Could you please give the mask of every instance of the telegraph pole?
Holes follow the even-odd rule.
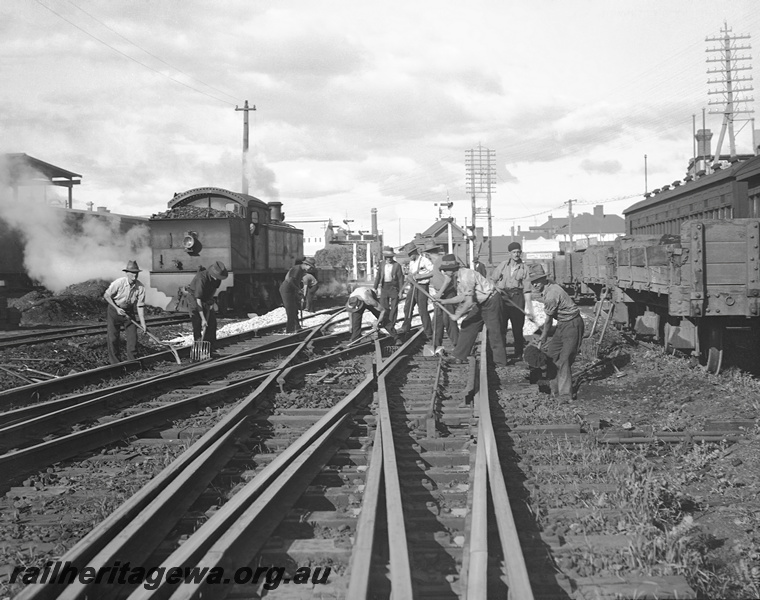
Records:
[[[750,35],[730,35],[731,30],[725,21],[720,36],[706,38],[706,42],[720,42],[719,47],[707,48],[706,52],[716,52],[720,54],[718,58],[707,58],[706,63],[721,63],[722,66],[714,69],[708,69],[707,74],[720,74],[719,78],[708,80],[707,84],[721,84],[721,89],[708,90],[709,95],[721,95],[725,100],[708,101],[709,105],[721,105],[722,109],[709,111],[715,114],[723,113],[723,121],[712,166],[719,164],[722,144],[727,130],[729,137],[729,153],[731,158],[736,157],[734,126],[735,114],[752,113],[754,109],[739,108],[742,104],[753,100],[753,97],[742,97],[742,93],[752,91],[752,77],[738,77],[737,72],[743,70],[750,70],[752,66],[739,66],[739,62],[752,59],[750,55],[738,55],[738,50],[751,50],[751,45],[736,45],[736,40],[750,39]]]
[[[249,107],[247,99],[243,108],[239,108],[236,104],[235,111],[244,111],[243,142],[242,167],[242,194],[248,194],[247,158],[249,146],[249,120],[248,111],[256,111],[256,106]]]
[[[472,225],[474,234],[476,223],[476,214],[485,214],[487,218],[488,252],[488,260],[490,265],[493,261],[492,244],[492,229],[491,196],[496,184],[495,151],[483,147],[479,144],[476,149],[466,150],[466,183],[467,191],[471,194],[472,208]],[[486,196],[486,208],[477,207],[478,196]]]
[[[574,248],[573,245],[573,222],[572,203],[578,201],[574,199],[571,199],[564,203],[568,205],[568,216],[569,238],[569,252],[573,252]]]

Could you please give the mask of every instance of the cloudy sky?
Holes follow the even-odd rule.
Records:
[[[371,208],[375,207],[387,241],[395,245],[427,227],[439,214],[434,204],[453,200],[456,221],[464,226],[472,211],[466,184],[466,151],[481,147],[495,151],[496,184],[492,199],[494,234],[507,233],[512,225],[530,226],[567,213],[565,200],[577,199],[576,213],[603,201],[606,212],[620,213],[644,192],[644,154],[649,190],[683,177],[692,152],[693,114],[701,129],[703,107],[709,109],[708,58],[706,37],[718,36],[725,20],[733,33],[754,35],[750,64],[760,69],[760,3],[756,0],[478,0],[290,1],[224,0],[2,0],[0,8],[0,152],[22,152],[83,175],[82,185],[74,190],[74,208],[84,208],[88,201],[122,214],[147,215],[164,209],[174,193],[206,185],[241,191],[243,113],[235,110],[247,100],[258,109],[250,114],[250,193],[266,201],[281,200],[288,219],[353,219],[355,228],[369,228]],[[751,152],[751,123],[736,123],[738,152]],[[716,143],[722,117],[707,113]]]

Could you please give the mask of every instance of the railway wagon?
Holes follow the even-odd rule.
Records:
[[[598,294],[586,282],[583,277],[583,266],[587,249],[576,252],[526,253],[525,262],[529,265],[540,265],[550,278],[560,286],[577,301],[595,298]]]
[[[631,327],[639,334],[661,339],[667,349],[675,349],[701,357],[708,371],[716,373],[721,369],[726,332],[730,331],[749,340],[757,340],[760,309],[760,219],[742,219],[716,220],[689,220],[681,224],[681,236],[626,236],[618,239],[614,247],[614,274],[611,288],[615,321]]]
[[[700,174],[695,178],[689,174],[683,181],[676,181],[645,195],[645,199],[624,210],[627,234],[666,234],[679,235],[683,223],[695,219],[706,219],[719,220],[737,218],[760,218],[760,156],[744,161],[738,162],[709,174]]]
[[[180,310],[184,308],[183,291],[200,268],[205,268],[217,261],[222,261],[229,269],[229,276],[221,282],[218,295],[220,313],[232,308],[237,312],[266,312],[281,304],[278,288],[288,270],[303,253],[303,231],[284,222],[280,202],[264,202],[252,196],[214,187],[203,187],[176,194],[168,204],[168,210],[152,216],[149,221],[152,256],[150,278],[152,286],[172,298],[167,310]]]

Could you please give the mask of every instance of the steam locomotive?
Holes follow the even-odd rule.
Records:
[[[218,295],[219,311],[224,312],[231,309],[237,312],[266,312],[281,304],[278,288],[288,270],[303,254],[303,231],[285,223],[281,202],[274,201],[266,203],[252,196],[214,187],[201,187],[178,194],[169,202],[167,211],[153,215],[149,220],[152,260],[150,275],[151,286],[172,298],[166,310],[182,310],[184,306],[184,287],[188,285],[198,270],[221,260],[228,268],[229,276],[221,282]]]

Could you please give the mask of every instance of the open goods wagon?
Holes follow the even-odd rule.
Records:
[[[758,317],[760,313],[760,219],[688,220],[681,224],[681,236],[625,236],[617,241],[607,266],[606,289],[615,305],[614,317],[617,322],[631,326],[638,334],[649,335],[664,342],[666,348],[689,352],[702,358],[710,372],[719,372],[722,362],[725,336],[728,331],[754,344],[758,338]],[[589,280],[596,271],[590,262],[584,276]]]
[[[172,298],[167,310],[182,310],[183,288],[187,286],[200,268],[206,268],[218,260],[228,267],[229,276],[221,282],[218,295],[220,312],[232,309],[238,312],[266,312],[281,304],[278,288],[288,270],[303,254],[303,231],[284,222],[280,202],[264,202],[252,196],[212,187],[203,187],[176,194],[168,204],[168,210],[152,216],[149,221],[152,255],[151,286]]]

